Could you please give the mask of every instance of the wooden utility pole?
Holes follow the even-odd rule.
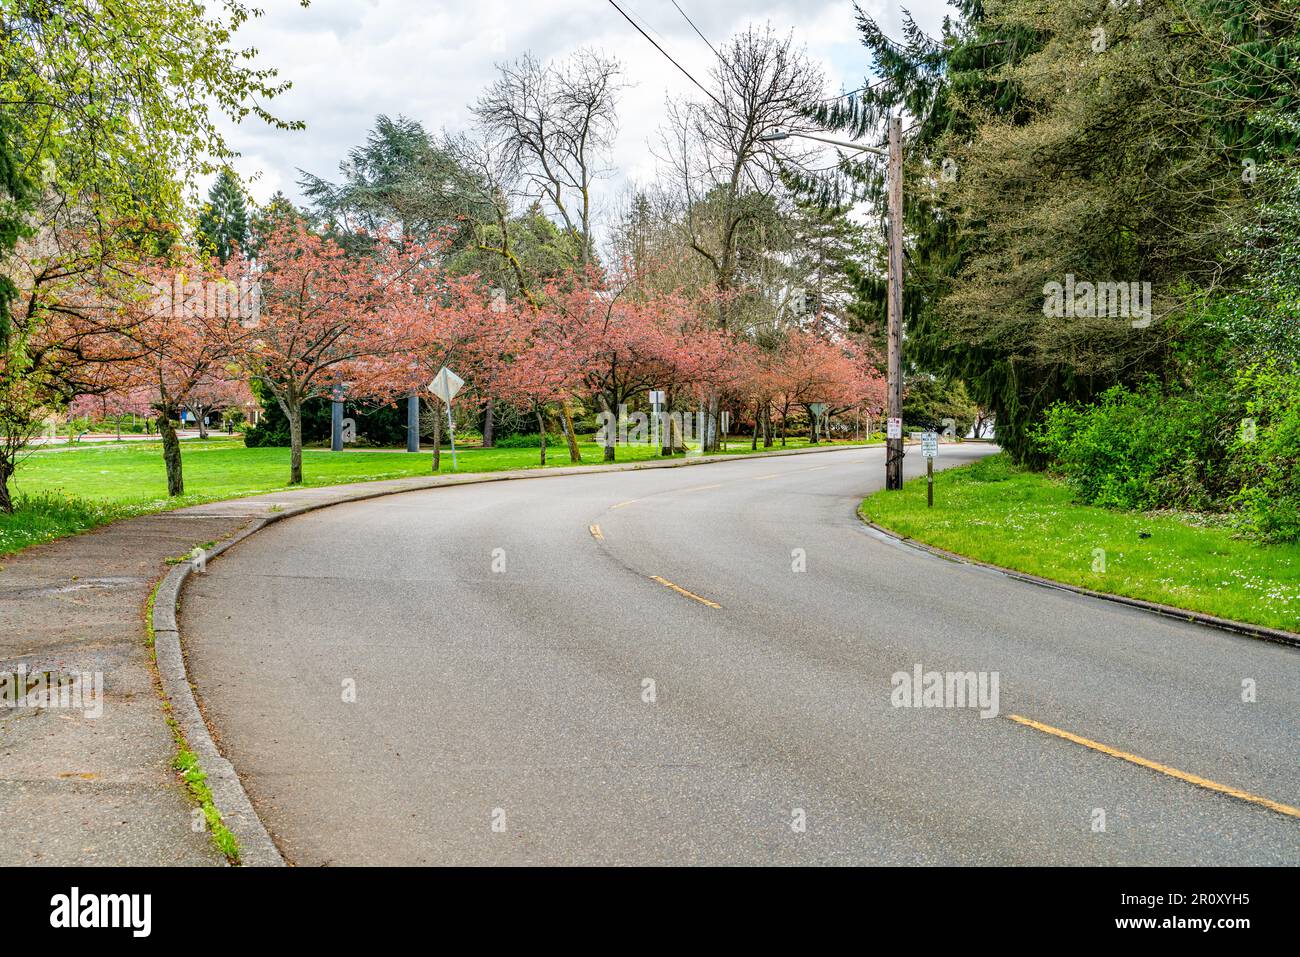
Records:
[[[902,420],[901,332],[902,322],[903,238],[903,213],[901,116],[895,115],[889,119],[888,185],[889,199],[888,270],[888,336],[887,415],[890,420]],[[904,443],[900,433],[899,438],[886,438],[886,489],[901,490]]]

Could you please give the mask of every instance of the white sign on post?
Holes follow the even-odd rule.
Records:
[[[927,431],[922,434],[922,447],[923,455],[929,459],[934,459],[937,455],[937,433],[931,431]]]
[[[453,462],[453,471],[457,470],[457,463],[454,436],[454,425],[451,407],[451,401],[464,385],[464,381],[444,365],[428,388],[433,394],[443,401],[447,409],[448,426]]]
[[[451,401],[464,385],[464,380],[444,366],[428,387],[431,392],[445,403],[449,405]]]
[[[665,392],[661,390],[651,390],[649,393],[649,401],[652,407],[658,407],[665,404]]]
[[[892,439],[898,439],[902,438],[902,418],[889,418],[887,421],[887,438]]]

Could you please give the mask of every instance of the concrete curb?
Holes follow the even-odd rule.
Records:
[[[154,647],[157,667],[164,691],[170,701],[172,718],[177,722],[188,746],[195,753],[204,772],[216,806],[226,826],[235,834],[240,846],[240,861],[243,866],[284,866],[284,861],[254,809],[233,766],[223,756],[212,739],[192,692],[175,623],[175,612],[180,590],[195,565],[187,561],[173,567],[155,593],[153,613]],[[265,524],[259,524],[230,540],[231,544]]]
[[[179,563],[171,569],[155,592],[152,617],[157,665],[165,693],[171,704],[172,714],[206,774],[213,800],[225,823],[239,841],[243,866],[286,866],[285,861],[256,812],[236,772],[214,742],[194,696],[186,668],[176,616],[184,583],[197,566],[193,560]],[[224,542],[204,552],[203,565],[273,523],[333,506],[428,489],[491,482],[680,467],[721,462],[741,462],[761,458],[861,449],[884,448],[883,444],[823,447],[618,464],[471,474],[464,476],[430,476],[399,487],[365,488],[366,483],[357,483],[358,492],[342,492],[330,498],[267,514]]]
[[[1129,597],[1101,592],[1010,569],[957,554],[899,534],[872,522],[855,509],[856,514],[866,527],[891,540],[948,561],[976,566],[998,572],[1013,579],[1133,607],[1160,616],[1198,624],[1257,639],[1300,648],[1300,634],[1223,618],[1190,610]]]

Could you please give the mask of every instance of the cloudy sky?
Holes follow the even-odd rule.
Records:
[[[296,0],[264,0],[266,15],[239,31],[238,42],[259,50],[259,64],[276,67],[294,88],[271,105],[278,116],[306,121],[305,131],[276,131],[253,121],[228,126],[229,143],[243,155],[236,165],[259,202],[280,188],[297,201],[298,168],[333,178],[345,150],[361,141],[378,113],[405,114],[433,128],[461,129],[468,123],[468,105],[493,76],[494,64],[528,51],[543,59],[558,58],[581,46],[593,46],[617,57],[624,65],[630,85],[620,100],[620,133],[611,161],[619,174],[603,187],[607,198],[616,195],[627,181],[652,180],[656,166],[648,148],[663,120],[665,99],[699,92],[604,0],[315,0],[304,10]],[[790,31],[826,72],[828,96],[860,85],[870,68],[857,37],[852,0],[677,0],[715,45],[750,22],[769,22],[781,32]],[[669,0],[617,0],[680,64],[704,82],[713,56]],[[935,33],[945,11],[944,0],[911,0],[909,8],[924,28]],[[858,0],[896,36],[901,8],[899,0]]]

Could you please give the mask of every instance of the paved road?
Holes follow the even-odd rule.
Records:
[[[580,475],[417,492],[329,509],[274,525],[216,561],[187,588],[182,625],[193,675],[211,723],[285,856],[296,864],[361,863],[1126,863],[1300,864],[1300,820],[1258,802],[1300,805],[1300,653],[951,563],[873,537],[854,516],[856,501],[881,484],[883,451],[878,448],[630,473]],[[893,707],[894,674],[925,671],[997,673],[999,716],[985,718],[971,707]],[[1231,797],[1101,751],[1102,746],[1243,791]],[[984,454],[978,446],[942,450],[945,466]],[[1097,744],[1092,748],[1013,719],[1014,715]],[[1255,680],[1258,702],[1241,701],[1244,678]]]

